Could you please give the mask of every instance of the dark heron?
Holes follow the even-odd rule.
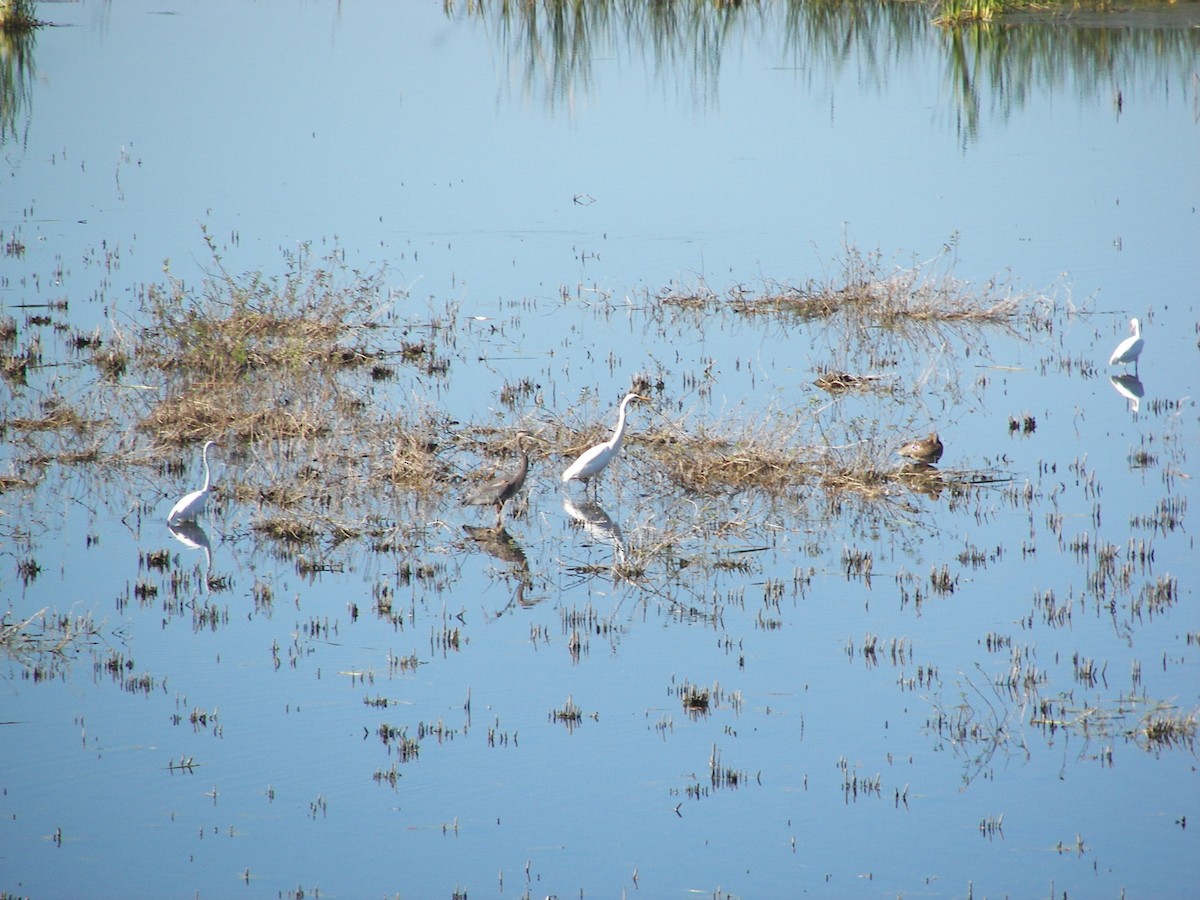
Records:
[[[502,521],[502,512],[504,504],[520,490],[525,482],[528,470],[529,457],[525,444],[529,436],[523,432],[518,435],[517,440],[520,457],[517,469],[511,473],[499,475],[470,491],[463,500],[464,505],[493,505],[496,510],[496,526],[499,527]]]

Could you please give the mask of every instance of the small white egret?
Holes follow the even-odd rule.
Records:
[[[611,438],[588,449],[565,470],[562,476],[562,483],[567,483],[574,479],[580,480],[586,485],[589,480],[602,472],[621,449],[626,422],[627,407],[634,400],[648,402],[648,398],[632,392],[626,395],[620,403],[618,422]]]
[[[203,486],[198,490],[188,493],[177,501],[170,511],[167,518],[168,524],[173,525],[184,522],[194,521],[206,508],[210,493],[210,471],[208,459],[209,448],[217,442],[210,440],[205,443],[202,453],[205,475]]]
[[[912,441],[906,444],[897,451],[899,455],[918,462],[929,464],[935,463],[941,458],[944,448],[937,433],[931,432],[928,438]]]
[[[1139,319],[1133,317],[1130,321],[1130,337],[1126,338],[1117,346],[1109,360],[1109,365],[1119,364],[1126,365],[1132,362],[1137,373],[1137,363],[1144,346],[1144,340],[1142,339]]]
[[[525,443],[529,435],[523,432],[517,437],[520,459],[516,472],[497,476],[470,491],[464,499],[464,505],[493,505],[496,510],[496,527],[501,526],[503,505],[519,491],[525,482],[528,470],[529,459]]]

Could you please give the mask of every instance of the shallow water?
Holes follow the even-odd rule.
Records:
[[[98,632],[55,653],[8,652],[0,669],[0,890],[36,896],[353,896],[796,896],[1187,895],[1196,866],[1196,747],[1147,741],[1144,717],[1160,706],[1185,716],[1200,707],[1195,554],[1186,511],[1195,498],[1200,171],[1195,27],[1092,28],[1054,19],[956,35],[934,28],[922,7],[783,6],[691,14],[597,4],[567,29],[424,4],[42,4],[55,26],[7,50],[0,304],[17,325],[14,351],[38,343],[43,364],[3,382],[5,430],[0,469],[37,483],[0,494],[0,579],[7,626],[45,610],[92,617]],[[446,370],[400,364],[392,381],[349,380],[384,428],[407,410],[433,410],[451,434],[493,424],[606,429],[634,374],[663,382],[631,417],[629,447],[598,486],[595,509],[557,479],[568,458],[546,447],[506,528],[525,558],[469,537],[493,513],[457,505],[466,483],[512,461],[501,453],[447,451],[457,476],[429,496],[386,482],[363,509],[364,535],[288,549],[254,529],[271,507],[222,499],[185,544],[162,521],[175,498],[199,484],[198,443],[163,470],[137,417],[168,391],[139,372],[106,387],[68,341],[97,327],[106,341],[146,326],[145,292],[169,271],[195,290],[215,269],[202,226],[228,272],[282,273],[298,244],[384,278],[376,313],[382,347],[421,337],[439,348]],[[725,437],[794,431],[797,452],[863,453],[896,466],[895,446],[937,428],[953,486],[922,493],[893,482],[879,498],[808,483],[781,493],[750,489],[699,495],[668,479],[642,435],[671,425]],[[740,314],[720,302],[694,314],[662,302],[666,289],[751,292],[841,279],[846,260],[879,249],[882,273],[910,269],[1023,298],[1014,328],[857,332],[843,321]],[[17,426],[55,396],[85,405],[105,396],[122,418],[96,456],[70,462],[87,437]],[[1134,314],[1146,325],[1138,410],[1113,388],[1105,362]],[[288,451],[266,441],[217,454],[218,484],[252,479]],[[812,384],[825,367],[882,377],[892,391],[831,396]],[[682,683],[719,688],[706,712],[686,709],[678,694]],[[115,451],[146,453],[146,466],[106,466]],[[538,387],[506,406],[500,392],[525,378]],[[554,720],[570,697],[582,712],[578,724]],[[280,406],[305,400],[282,383]]]

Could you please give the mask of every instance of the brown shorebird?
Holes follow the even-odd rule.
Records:
[[[942,456],[944,447],[937,433],[932,431],[927,439],[914,440],[906,444],[897,451],[899,455],[918,462],[929,464],[936,463]]]

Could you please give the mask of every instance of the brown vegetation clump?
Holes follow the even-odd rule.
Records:
[[[142,362],[165,371],[183,371],[204,381],[234,380],[253,371],[353,366],[364,364],[380,355],[366,346],[361,336],[373,326],[371,314],[382,290],[382,272],[371,276],[349,273],[349,285],[339,283],[347,277],[335,252],[320,265],[312,264],[307,246],[287,257],[288,269],[281,281],[256,273],[237,279],[220,268],[220,261],[209,239],[218,273],[205,281],[198,296],[169,274],[166,286],[151,286],[143,303],[151,321],[137,348]]]
[[[69,430],[78,434],[90,431],[97,423],[87,419],[77,410],[57,396],[51,396],[40,402],[42,415],[37,417],[15,417],[5,420],[4,426],[16,432],[26,434],[34,432],[65,431]]]
[[[166,445],[182,445],[219,433],[246,444],[270,436],[309,438],[326,433],[349,403],[333,377],[338,372],[364,367],[382,354],[367,343],[373,307],[382,289],[381,276],[353,276],[345,287],[335,254],[324,267],[310,264],[306,248],[290,258],[288,272],[281,281],[254,274],[237,279],[220,270],[195,294],[176,278],[148,290],[143,304],[150,320],[137,342],[135,353],[139,364],[166,374],[166,393],[144,418],[140,426]]]
[[[669,479],[688,491],[705,494],[731,490],[755,489],[781,493],[809,479],[818,471],[819,450],[797,446],[791,426],[762,426],[756,431],[745,430],[737,435],[713,435],[704,431],[689,433],[678,427],[636,436],[633,441],[649,448],[657,463],[663,467]]]
[[[866,254],[848,246],[839,282],[809,282],[801,286],[771,284],[760,294],[739,287],[723,298],[705,287],[689,291],[665,293],[658,298],[665,305],[694,310],[705,310],[720,307],[744,316],[777,316],[797,320],[827,319],[837,315],[866,321],[877,327],[898,328],[917,322],[1008,325],[1020,309],[1022,298],[1002,288],[993,280],[978,290],[950,274],[928,275],[922,265],[886,271],[880,254]]]
[[[1151,712],[1147,715],[1139,731],[1140,736],[1145,742],[1147,749],[1169,749],[1175,747],[1193,748],[1197,729],[1197,716],[1195,712],[1185,713],[1171,712],[1162,709]]]

